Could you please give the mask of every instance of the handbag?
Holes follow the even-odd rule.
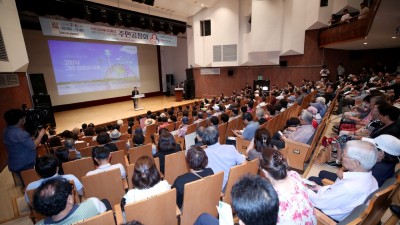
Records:
[[[345,124],[340,124],[339,131],[346,131],[355,132],[357,128],[356,129],[356,124],[349,124],[343,123]]]
[[[314,161],[314,164],[318,165],[322,165],[328,161],[330,159],[332,150],[332,146],[330,143],[329,145],[321,149],[320,150]]]

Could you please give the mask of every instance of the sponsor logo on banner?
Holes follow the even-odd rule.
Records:
[[[177,36],[152,33],[148,32],[137,31],[97,25],[81,23],[69,21],[52,19],[48,18],[40,17],[40,22],[43,34],[50,36],[57,36],[73,38],[99,40],[134,43],[154,45],[166,46],[170,46],[177,47]]]

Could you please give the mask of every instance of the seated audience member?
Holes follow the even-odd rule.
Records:
[[[249,160],[252,160],[260,157],[263,150],[268,150],[276,148],[276,147],[271,144],[271,137],[269,131],[265,128],[260,128],[256,130],[255,135],[255,136],[250,143],[246,151],[247,151],[247,155]]]
[[[237,108],[233,108],[231,113],[231,117],[230,117],[228,122],[232,120],[236,119],[240,117],[239,113],[239,109]]]
[[[122,179],[126,178],[126,173],[125,169],[121,163],[113,164],[112,166],[110,163],[111,157],[110,150],[108,149],[103,146],[97,146],[95,147],[94,148],[94,159],[96,162],[98,166],[98,168],[87,173],[86,176],[88,176],[96,174],[114,169],[118,168],[120,170]]]
[[[202,136],[205,129],[203,126],[198,126],[200,127],[197,127],[196,131],[195,146],[203,146],[206,144],[203,141]]]
[[[232,200],[232,206],[236,213],[239,219],[239,224],[244,225],[275,225],[278,221],[279,201],[277,193],[269,182],[259,176],[246,175],[239,180],[233,187],[231,192]],[[207,213],[202,213],[195,222],[194,225],[219,225],[219,220]]]
[[[245,161],[245,157],[236,150],[235,146],[231,145],[227,145],[225,144],[221,145],[218,140],[219,136],[218,130],[213,126],[209,126],[204,130],[202,138],[207,147],[205,151],[208,157],[208,167],[212,169],[216,173],[222,171],[224,172],[224,176],[222,189],[224,188],[227,181],[230,169],[233,166],[241,164]]]
[[[49,143],[50,147],[58,147],[62,146],[61,138],[58,136],[53,136],[53,137],[49,139]]]
[[[285,144],[284,139],[286,138],[288,139],[306,144],[310,140],[313,135],[315,131],[315,129],[312,124],[313,119],[313,115],[309,112],[307,110],[303,110],[299,118],[301,124],[295,131],[288,133],[282,134],[284,135],[279,136],[280,140],[276,140],[275,137],[278,135],[274,135],[274,139],[271,141],[273,145],[277,146],[279,150],[280,149],[284,148]]]
[[[38,187],[33,196],[33,204],[35,211],[48,217],[40,221],[36,225],[53,224],[57,225],[68,224],[72,224],[97,215],[106,211],[107,209],[103,202],[98,199],[93,197],[87,199],[79,205],[74,203],[73,188],[67,179],[61,178],[53,178],[45,181]]]
[[[141,156],[135,163],[134,169],[134,173],[132,178],[132,182],[135,188],[130,190],[123,197],[127,204],[146,199],[164,192],[170,190],[170,186],[166,180],[161,180],[161,176],[157,169],[154,161],[151,157],[147,156]]]
[[[121,136],[121,134],[119,130],[117,129],[113,129],[111,133],[110,134],[111,142],[115,142],[119,141],[119,139]]]
[[[68,149],[65,147],[58,147],[55,151],[54,155],[57,157],[59,163],[59,167],[58,174],[63,175],[64,173],[62,165],[62,163],[67,162],[71,159],[69,159],[70,154]]]
[[[277,193],[279,198],[279,205],[278,224],[317,224],[317,223],[313,207],[308,196],[307,187],[298,173],[294,171],[288,171],[288,163],[282,154],[277,150],[264,150],[260,159],[260,163],[261,173],[270,181]]]
[[[184,174],[177,177],[173,184],[171,188],[176,188],[177,194],[177,204],[180,209],[182,206],[184,194],[184,188],[185,184],[214,174],[211,168],[206,168],[208,162],[208,158],[204,150],[199,146],[193,146],[186,152],[186,162],[190,168],[190,172]]]
[[[99,145],[104,146],[104,147],[109,149],[110,151],[111,152],[118,151],[118,148],[115,143],[112,143],[111,140],[110,135],[106,132],[100,132],[96,138],[96,142],[97,141]],[[93,151],[92,152],[93,154]]]
[[[258,122],[254,122],[253,120],[253,116],[249,113],[245,113],[242,117],[243,122],[246,126],[241,134],[241,131],[235,130],[232,132],[238,137],[245,140],[251,140],[254,138],[255,132],[259,127],[260,124]]]
[[[371,169],[375,164],[377,159],[377,150],[374,145],[365,141],[354,140],[347,142],[346,147],[343,152],[342,162],[343,166],[348,172],[343,172],[342,179],[337,179],[334,184],[330,185],[322,186],[315,184],[308,192],[313,206],[319,209],[327,215],[337,221],[340,221],[350,214],[351,211],[357,206],[363,203],[371,193],[378,189],[378,183],[372,174]]]
[[[188,117],[183,117],[182,120],[182,124],[178,127],[177,132],[177,136],[180,137],[185,137],[186,133],[187,133],[187,129],[189,125],[188,126],[189,121]]]
[[[64,143],[64,145],[70,152],[74,152],[76,154],[76,158],[74,159],[79,159],[81,158],[81,154],[77,149],[76,151],[74,139],[70,138],[67,138]]]
[[[192,123],[196,124],[201,123],[199,122],[203,121],[203,115],[204,115],[202,111],[200,111],[197,113],[197,117],[196,115],[194,122]]]
[[[221,115],[221,119],[222,123],[227,123],[229,121],[229,117],[226,113],[222,113]]]
[[[163,131],[159,130],[161,131],[159,139],[157,145],[157,153],[155,153],[154,157],[156,158],[158,157],[160,161],[160,170],[164,175],[165,161],[165,156],[171,154],[175,153],[181,150],[179,146],[178,150],[177,145],[173,136],[170,132],[166,131]]]
[[[377,157],[377,161],[375,165],[371,169],[373,175],[377,181],[379,187],[388,179],[394,176],[396,164],[399,162],[400,150],[400,140],[394,136],[388,135],[380,135],[374,139],[366,138],[362,138],[362,140],[370,142],[375,145],[378,150]],[[322,180],[327,179],[334,181],[338,178],[343,179],[343,169],[340,169],[335,173],[323,170],[320,171],[318,177],[310,177],[309,180],[313,181],[319,185],[323,185]]]
[[[219,118],[217,116],[213,116],[210,118],[210,122],[211,124],[209,125],[215,126],[217,129],[219,124]]]
[[[137,128],[135,131],[135,133],[132,139],[133,145],[132,147],[136,147],[144,145],[145,138],[142,132],[142,129],[141,128]]]
[[[256,117],[259,124],[260,125],[264,124],[264,123],[268,121],[265,118],[265,113],[263,108],[257,108],[256,111]]]
[[[42,183],[48,180],[53,178],[60,177],[65,178],[65,179],[74,181],[76,189],[79,195],[83,195],[83,186],[79,180],[78,178],[77,178],[73,175],[69,174],[59,175],[58,173],[59,167],[59,163],[57,159],[54,155],[46,155],[37,159],[35,166],[35,170],[37,174],[42,178],[38,180],[31,183],[27,185],[25,192],[25,200],[29,205],[29,199],[26,191],[38,188]]]
[[[310,105],[315,107],[318,111],[321,117],[324,117],[325,114],[327,109],[326,106],[325,102],[325,98],[323,97],[317,97],[315,101],[315,103],[310,103]]]
[[[369,10],[369,9],[364,2],[361,2],[360,5],[360,12],[358,16],[358,19],[362,19],[367,17]]]
[[[84,131],[84,137],[93,137],[95,134],[94,129],[91,127],[87,127]]]
[[[158,130],[162,128],[163,128],[167,127],[170,123],[169,124],[168,119],[165,115],[162,117],[160,117],[160,119],[162,123],[162,124],[158,126]]]

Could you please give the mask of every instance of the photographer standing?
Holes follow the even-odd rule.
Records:
[[[3,134],[3,140],[6,147],[7,155],[8,159],[7,160],[9,170],[15,174],[20,178],[23,184],[21,175],[21,171],[33,168],[35,164],[36,154],[36,148],[39,144],[43,136],[46,132],[46,130],[42,128],[39,132],[37,137],[34,141],[29,133],[24,130],[25,116],[24,112],[19,109],[10,109],[4,113],[4,118],[7,124]]]

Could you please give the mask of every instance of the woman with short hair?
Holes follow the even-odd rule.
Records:
[[[155,153],[154,158],[159,158],[160,160],[160,170],[164,175],[165,161],[165,156],[171,154],[175,153],[181,150],[180,146],[179,149],[172,134],[170,132],[166,131],[162,131],[160,134],[159,139],[157,145],[157,153]]]
[[[136,161],[134,169],[134,173],[132,178],[132,182],[134,186],[134,188],[128,191],[124,196],[126,203],[132,203],[137,201],[146,199],[156,195],[167,191],[171,189],[170,186],[166,180],[162,180],[159,172],[156,167],[154,160],[148,156],[142,156]]]
[[[187,151],[186,158],[186,162],[190,168],[190,172],[184,174],[177,177],[172,186],[172,188],[176,188],[177,194],[177,204],[180,209],[182,207],[184,192],[184,188],[185,184],[215,174],[211,168],[206,168],[208,163],[208,159],[207,155],[203,149],[199,146],[193,146]]]
[[[252,140],[249,145],[247,149],[247,156],[249,160],[252,160],[260,157],[262,153],[263,150],[270,149],[276,149],[276,147],[271,144],[271,136],[269,132],[266,128],[260,128],[256,130],[254,138]]]

